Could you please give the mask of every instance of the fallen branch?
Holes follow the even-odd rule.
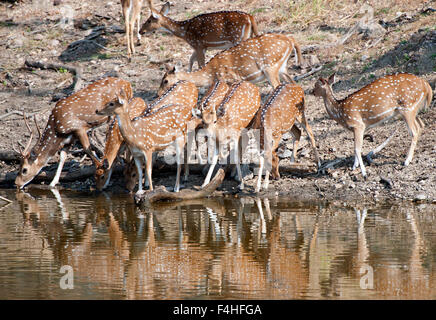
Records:
[[[14,202],[4,197],[0,196],[0,200],[2,200],[9,203],[10,203]]]
[[[79,90],[81,88],[82,82],[82,72],[80,68],[78,68],[66,65],[58,64],[46,63],[38,61],[33,61],[26,60],[25,65],[30,68],[49,69],[57,71],[61,69],[64,69],[71,73],[74,76],[73,81],[73,88],[74,92]]]
[[[179,192],[170,192],[165,189],[165,187],[161,186],[152,191],[145,191],[144,193],[135,195],[135,203],[138,205],[142,204],[146,202],[152,203],[160,201],[177,201],[190,200],[208,197],[220,186],[224,179],[225,175],[224,169],[220,168],[215,176],[210,183],[200,190],[184,189]]]

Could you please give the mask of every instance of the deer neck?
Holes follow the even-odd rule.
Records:
[[[324,96],[323,94],[323,98],[326,109],[330,117],[336,120],[340,119],[340,114],[342,109],[342,105],[340,101],[339,101],[334,97],[332,89],[328,87]]]
[[[115,114],[116,119],[121,132],[124,139],[128,142],[133,142],[133,145],[135,141],[131,141],[129,140],[134,139],[136,133],[135,130],[132,125],[128,112],[123,108],[123,109]]]
[[[185,26],[184,21],[176,21],[164,16],[163,15],[162,20],[161,27],[176,36],[184,39],[186,36],[186,30]]]
[[[50,118],[40,140],[37,143],[32,149],[30,153],[34,163],[36,163],[42,167],[64,146],[62,145],[69,143],[72,137],[71,135],[69,136],[62,137],[57,134],[54,128],[55,123],[54,119]]]
[[[110,134],[108,138],[105,140],[107,140],[104,152],[104,156],[103,160],[107,159],[109,163],[109,166],[111,166],[117,156],[121,146],[123,138],[122,137],[120,132],[118,123],[113,121],[112,125],[109,130]],[[118,128],[115,128],[115,125],[118,125]]]

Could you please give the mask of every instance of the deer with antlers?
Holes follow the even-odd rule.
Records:
[[[365,130],[380,124],[397,115],[403,118],[412,137],[412,141],[404,165],[406,166],[411,162],[420,132],[424,127],[424,123],[417,115],[420,110],[430,106],[433,95],[432,90],[428,82],[414,75],[402,73],[402,74],[389,75],[378,79],[352,94],[341,100],[337,100],[333,94],[332,86],[335,82],[335,73],[327,79],[319,78],[312,91],[315,96],[323,98],[327,112],[332,119],[354,133],[354,143],[355,157],[353,171],[359,164],[364,179],[367,175],[362,159],[361,152]],[[371,157],[384,148],[394,135],[394,133],[367,155],[368,162],[372,162]]]
[[[19,171],[15,183],[17,187],[22,188],[32,180],[55,154],[60,150],[60,160],[56,174],[50,184],[52,188],[58,183],[67,154],[63,147],[69,144],[76,138],[80,141],[85,152],[90,156],[94,163],[98,163],[98,158],[93,154],[89,140],[87,135],[87,131],[106,122],[108,117],[97,115],[96,111],[103,108],[106,104],[115,98],[120,89],[123,89],[128,97],[132,97],[132,89],[129,82],[118,78],[109,77],[104,79],[94,82],[83,89],[59,101],[51,112],[45,129],[42,135],[40,134],[38,141],[34,147],[30,149],[33,137],[33,133],[25,117],[26,126],[32,134],[25,148],[21,153],[21,162]]]
[[[180,188],[181,157],[186,140],[186,135],[188,127],[188,123],[192,117],[192,109],[196,106],[198,90],[192,83],[189,88],[194,92],[188,94],[195,98],[187,104],[176,103],[166,104],[153,112],[139,116],[131,120],[128,113],[130,101],[123,89],[117,94],[118,99],[107,104],[103,110],[97,111],[98,115],[115,115],[119,125],[120,131],[134,159],[138,175],[138,194],[142,193],[142,160],[145,159],[146,165],[146,173],[149,184],[149,189],[153,191],[153,186],[151,178],[152,168],[152,156],[153,152],[165,149],[166,147],[175,142],[176,146],[177,170],[176,184],[173,191],[178,192]]]
[[[197,61],[199,68],[205,66],[205,53],[207,49],[226,49],[248,39],[253,34],[258,37],[257,25],[252,15],[238,11],[225,11],[202,14],[188,20],[180,21],[175,21],[166,16],[171,6],[168,2],[164,4],[160,11],[156,10],[152,4],[152,0],[147,0],[151,13],[150,17],[142,26],[140,33],[150,32],[159,29],[163,29],[168,31],[174,35],[185,40],[194,50],[189,62],[189,72],[191,72],[193,64]]]
[[[204,87],[212,85],[216,79],[231,83],[238,81],[249,81],[253,83],[260,82],[267,79],[274,89],[280,84],[280,76],[285,77],[288,82],[294,82],[287,72],[287,62],[293,51],[295,51],[296,63],[300,64],[302,60],[300,47],[296,41],[290,35],[276,34],[267,34],[249,39],[216,55],[201,69],[195,72],[177,72],[175,67],[167,69],[160,86],[159,92],[163,92],[167,87],[180,80],[185,80],[193,82],[199,87]]]
[[[232,144],[233,153],[239,179],[241,183],[239,187],[242,190],[244,186],[239,160],[239,142],[242,130],[247,127],[260,107],[261,100],[259,90],[256,86],[249,82],[243,81],[235,83],[231,86],[226,95],[216,110],[213,108],[208,108],[202,112],[202,117],[205,128],[209,134],[215,137],[219,148],[215,147],[211,165],[204,182],[203,187],[209,183],[215,166],[219,158],[223,159],[225,156],[223,147],[229,144]]]
[[[122,12],[125,24],[125,33],[127,48],[128,58],[130,62],[132,54],[135,54],[135,46],[133,38],[135,23],[137,24],[137,38],[139,43],[141,39],[140,29],[141,11],[143,3],[143,0],[121,0]]]
[[[300,86],[293,84],[282,84],[275,89],[269,96],[265,103],[259,110],[251,126],[252,129],[260,130],[260,165],[257,183],[255,191],[259,192],[261,188],[261,182],[262,172],[265,164],[266,170],[264,184],[264,190],[268,189],[270,171],[273,179],[280,179],[279,168],[279,160],[276,151],[283,134],[290,130],[294,137],[293,150],[291,161],[292,162],[296,159],[298,147],[302,131],[295,126],[295,120],[303,126],[309,137],[318,167],[320,167],[320,162],[312,130],[305,116],[305,104],[304,91]]]

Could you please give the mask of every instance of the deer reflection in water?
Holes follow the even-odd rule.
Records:
[[[19,193],[17,198],[28,226],[26,230],[34,239],[43,238],[56,263],[73,267],[76,283],[91,283],[99,291],[112,290],[129,299],[176,299],[192,297],[261,298],[283,299],[300,298],[387,296],[426,297],[436,278],[422,263],[427,250],[419,221],[423,218],[412,210],[400,210],[396,205],[379,215],[376,208],[342,208],[320,204],[310,207],[303,204],[256,198],[196,200],[174,204],[166,204],[138,210],[129,198],[114,200],[101,194],[89,201],[85,216],[78,203],[83,198],[72,196],[62,202],[62,192],[50,198],[48,193],[29,196]],[[376,240],[381,237],[386,246],[391,244],[386,232],[380,235],[380,221],[387,223],[396,231],[412,233],[411,255],[391,262],[381,255]],[[360,288],[361,266],[370,265],[374,271],[374,289],[369,291]],[[59,204],[57,210],[52,207],[54,200]]]

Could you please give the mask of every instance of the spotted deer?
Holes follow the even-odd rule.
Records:
[[[195,125],[196,129],[195,136],[197,137],[197,141],[201,141],[200,135],[197,129],[203,128],[203,121],[201,115],[202,113],[212,109],[216,110],[225,97],[230,87],[223,81],[217,80],[208,90],[205,94],[200,102],[198,107],[196,110],[196,117],[193,118],[193,121],[196,121]],[[200,147],[198,150],[198,156],[201,160],[202,157]],[[208,139],[208,150],[212,147],[210,139]],[[209,161],[210,163],[212,159],[210,157]],[[207,135],[203,138],[207,139]]]
[[[224,98],[216,110],[214,108],[210,108],[203,111],[202,116],[205,128],[211,135],[215,137],[220,150],[215,146],[211,165],[204,182],[203,187],[209,183],[215,166],[219,158],[222,159],[226,156],[222,147],[229,144],[233,144],[234,163],[236,164],[238,176],[241,183],[239,187],[242,191],[244,184],[242,177],[239,160],[239,140],[241,135],[241,131],[247,127],[260,107],[261,100],[259,90],[256,86],[249,82],[241,81],[232,85]]]
[[[131,59],[132,54],[135,54],[135,46],[133,38],[135,23],[137,24],[137,38],[139,43],[141,39],[140,30],[141,11],[143,3],[143,0],[121,0],[122,12],[125,24],[125,34],[127,47],[127,51],[129,62]]]
[[[199,87],[204,87],[211,86],[216,79],[231,83],[239,81],[249,81],[253,83],[260,82],[267,79],[274,89],[280,84],[280,76],[284,76],[291,84],[294,80],[287,74],[287,62],[293,51],[296,51],[296,64],[302,63],[301,51],[299,45],[291,36],[280,34],[266,34],[258,37],[251,38],[214,56],[204,67],[195,72],[176,72],[176,67],[168,68],[162,80],[159,90],[161,92],[174,83],[180,80],[185,80],[193,82]]]
[[[123,152],[125,144],[116,119],[113,119],[110,124],[106,136],[106,143],[102,160],[97,161],[95,175],[96,187],[99,191],[105,189],[109,183],[112,174],[114,162],[119,154]],[[147,109],[147,106],[142,98],[133,98],[129,106],[129,114],[131,119],[140,115]]]
[[[332,119],[354,133],[354,141],[355,157],[353,171],[359,164],[364,179],[367,175],[365,167],[362,160],[361,153],[364,131],[369,128],[376,126],[397,115],[401,116],[405,121],[412,138],[411,144],[404,165],[406,166],[411,162],[420,132],[424,127],[424,123],[417,115],[420,109],[429,107],[433,96],[432,90],[428,82],[414,75],[402,73],[402,74],[389,75],[378,79],[343,99],[337,100],[333,94],[332,86],[335,81],[335,73],[327,79],[319,78],[312,91],[315,96],[323,98],[327,112]],[[372,162],[371,157],[384,148],[393,136],[395,132],[367,155],[368,162]]]
[[[152,153],[164,149],[172,143],[176,142],[177,172],[176,183],[174,189],[175,193],[179,191],[180,187],[181,155],[186,139],[186,133],[189,121],[191,120],[193,107],[195,107],[197,100],[190,101],[190,104],[178,104],[174,103],[163,106],[157,110],[146,115],[142,115],[131,120],[128,113],[129,105],[129,100],[123,89],[118,94],[118,100],[108,103],[103,110],[97,111],[98,115],[115,115],[118,122],[123,139],[127,144],[134,159],[138,175],[138,193],[142,193],[142,161],[145,157],[146,165],[146,173],[149,184],[149,189],[153,191],[153,186],[151,178],[152,168]],[[192,90],[198,90],[194,85]]]
[[[82,145],[85,152],[90,156],[94,163],[98,162],[97,157],[93,154],[89,140],[87,135],[87,131],[107,121],[107,116],[96,115],[96,111],[100,110],[109,102],[116,98],[116,94],[122,88],[128,97],[132,97],[132,89],[129,82],[118,78],[108,77],[93,83],[81,90],[57,102],[49,117],[47,124],[43,133],[34,147],[30,149],[33,136],[32,132],[26,147],[21,153],[21,162],[19,171],[15,183],[20,189],[30,182],[56,153],[60,150],[60,159],[56,174],[50,184],[52,188],[58,183],[67,154],[63,148],[77,138]],[[25,121],[30,132],[31,130],[26,120]]]
[[[157,98],[150,104],[148,106],[143,115],[148,115],[162,107],[171,104],[177,104],[192,105],[193,101],[197,101],[198,97],[198,91],[193,83],[185,81],[179,81]],[[138,180],[138,175],[136,165],[134,161],[132,161],[127,163],[124,170],[124,176],[126,183],[126,187],[129,191],[133,191]],[[199,121],[192,118],[188,123],[188,131],[193,131],[197,127],[201,120]],[[187,181],[189,173],[189,167],[187,162],[185,162],[184,171],[184,180]]]
[[[290,130],[294,137],[293,151],[292,155],[291,162],[295,161],[301,135],[301,131],[295,125],[295,120],[303,126],[309,137],[318,167],[320,167],[320,162],[312,130],[305,116],[305,102],[304,91],[300,86],[293,84],[282,84],[277,87],[269,96],[265,103],[258,111],[251,126],[252,129],[260,130],[260,163],[258,179],[255,191],[259,192],[261,188],[261,182],[262,172],[265,164],[266,170],[264,184],[264,190],[268,189],[269,181],[269,173],[275,179],[280,179],[279,168],[279,160],[276,151],[283,134]]]
[[[150,32],[159,29],[163,29],[180,38],[184,39],[194,50],[189,62],[189,72],[191,72],[193,64],[197,61],[199,68],[205,66],[205,53],[207,49],[226,49],[239,43],[249,38],[252,34],[259,35],[254,17],[244,12],[236,11],[225,11],[202,14],[188,20],[180,21],[175,21],[166,16],[170,8],[170,3],[164,4],[160,11],[156,10],[152,4],[152,0],[147,0],[151,13],[148,19],[142,26],[140,33]]]

